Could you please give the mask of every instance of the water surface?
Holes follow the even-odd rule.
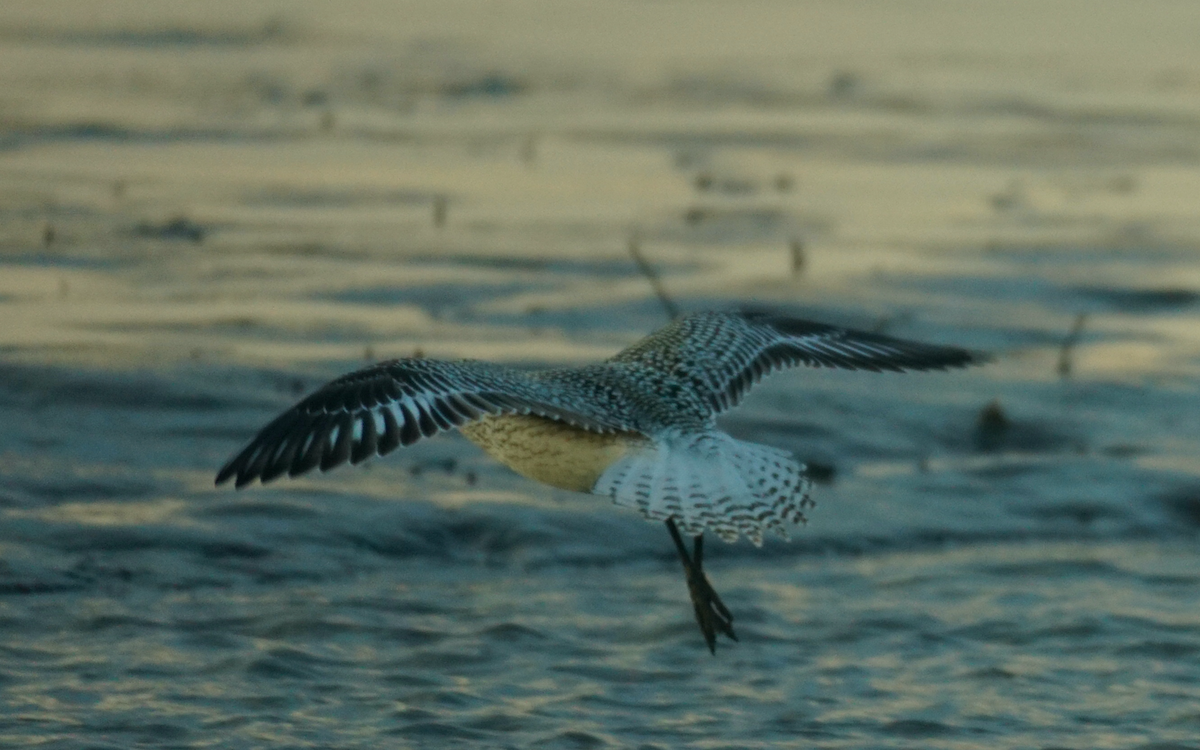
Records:
[[[559,17],[538,2],[505,14],[468,4],[452,19],[437,5],[295,3],[280,17],[239,5],[124,2],[99,21],[65,0],[38,10],[8,8],[0,62],[6,116],[0,120],[0,637],[0,741],[22,747],[1196,748],[1200,729],[1200,367],[1200,148],[1191,11],[1177,4],[1111,5],[1036,5],[1010,18],[986,4],[891,6],[753,3],[743,7],[613,4]],[[355,468],[239,491],[211,486],[216,468],[268,419],[329,378],[376,360],[411,355],[488,358],[536,368],[608,357],[665,322],[664,311],[628,251],[634,242],[684,311],[759,304],[826,321],[996,352],[988,368],[920,376],[798,370],[771,378],[722,422],[733,435],[791,450],[819,470],[818,506],[789,543],[709,545],[709,575],[734,613],[740,641],[709,655],[693,621],[680,568],[665,530],[600,499],[531,485],[450,434]]]

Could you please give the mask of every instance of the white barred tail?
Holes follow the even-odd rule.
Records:
[[[693,434],[670,434],[622,457],[602,473],[591,490],[595,494],[610,497],[616,504],[637,509],[648,519],[663,520],[673,517],[683,532],[695,536],[709,529],[730,543],[742,533],[756,545],[761,545],[764,530],[771,529],[787,540],[789,525],[805,522],[804,510],[812,504],[807,495],[812,482],[803,473],[805,467],[787,452],[769,447],[740,441],[716,430]]]

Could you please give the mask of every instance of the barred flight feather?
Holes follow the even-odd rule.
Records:
[[[271,421],[217,472],[217,484],[233,479],[236,486],[353,464],[482,419],[509,415],[553,421],[609,439],[573,441],[580,449],[596,452],[575,462],[569,482],[574,482],[599,460],[593,491],[638,510],[649,519],[673,518],[690,535],[712,530],[729,541],[743,533],[758,545],[767,528],[786,536],[789,525],[803,521],[809,483],[799,462],[780,450],[738,441],[715,430],[715,415],[736,405],[755,384],[777,370],[801,365],[877,371],[937,370],[985,362],[987,356],[963,348],[929,345],[762,312],[707,312],[684,316],[599,365],[527,372],[483,362],[403,359],[380,363],[335,379]],[[563,431],[543,430],[526,421],[507,431],[490,429],[486,433],[535,441],[507,454],[540,476],[568,482],[546,466],[544,457],[530,462],[528,449],[558,456],[565,447],[535,442],[565,439]]]
[[[709,431],[698,434],[669,434],[618,461],[599,477],[592,492],[611,498],[618,505],[633,508],[650,520],[675,519],[683,533],[697,535],[711,530],[727,541],[733,541],[741,534],[761,546],[763,530],[770,529],[786,539],[790,525],[805,522],[804,510],[812,504],[807,494],[812,482],[804,475],[804,467],[789,454],[778,449],[737,440],[721,432]]]

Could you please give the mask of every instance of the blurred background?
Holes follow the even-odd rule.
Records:
[[[1162,1],[646,1],[208,2],[50,0],[0,5],[0,742],[37,747],[668,747],[1195,748],[1200,731],[1200,548],[1200,5]],[[413,355],[484,358],[537,368],[604,359],[668,320],[652,280],[683,311],[754,305],[908,338],[989,349],[998,361],[968,373],[892,375],[803,370],[775,376],[721,423],[735,436],[791,450],[813,466],[818,506],[789,543],[709,545],[708,571],[743,639],[709,656],[695,627],[675,552],[662,528],[596,498],[535,486],[451,434],[356,468],[238,491],[211,487],[216,468],[273,415],[328,379],[376,360]]]

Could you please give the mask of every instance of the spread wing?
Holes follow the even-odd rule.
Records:
[[[709,312],[687,315],[615,356],[611,361],[635,363],[661,370],[690,383],[716,413],[737,405],[751,387],[773,371],[800,365],[876,371],[942,370],[986,362],[988,355],[957,347],[926,344],[758,311],[754,312]]]
[[[600,433],[623,429],[622,424],[591,407],[566,384],[540,381],[514,369],[477,361],[450,362],[422,359],[402,359],[382,363],[336,378],[270,422],[217,472],[216,485],[234,478],[239,489],[257,478],[266,483],[284,474],[295,476],[319,467],[322,472],[346,462],[356,464],[373,454],[383,455],[399,447],[491,414],[533,414],[558,420]]]

